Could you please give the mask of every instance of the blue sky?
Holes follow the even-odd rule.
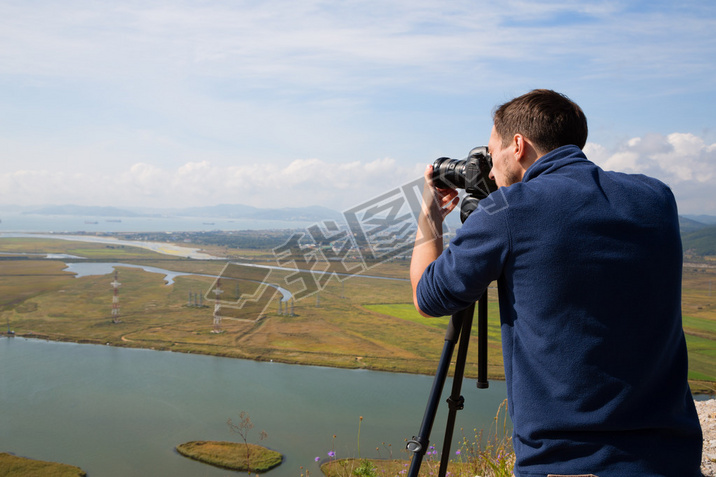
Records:
[[[463,158],[472,147],[488,142],[493,107],[534,88],[551,88],[566,94],[581,105],[589,119],[590,137],[585,150],[591,159],[607,169],[650,174],[672,186],[682,213],[716,213],[716,1],[514,1],[510,0],[260,1],[0,1],[0,204],[64,204],[167,207],[243,203],[266,208],[321,204],[341,211],[418,177],[426,164],[441,156]]]

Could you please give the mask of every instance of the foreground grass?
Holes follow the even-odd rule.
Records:
[[[78,467],[65,464],[34,460],[21,457],[6,453],[0,453],[0,475],[10,477],[83,477],[87,475],[83,470]]]
[[[248,444],[218,441],[192,441],[177,446],[176,450],[183,456],[218,467],[239,471],[257,472],[263,473],[281,464],[283,457],[280,453],[254,444]]]
[[[410,462],[405,460],[350,459],[342,459],[329,462],[321,466],[322,473],[327,477],[383,477],[406,476],[410,467]],[[501,464],[496,463],[494,468],[484,462],[459,461],[449,463],[447,469],[447,475],[454,477],[511,477],[514,461],[506,462],[504,467],[497,467]],[[425,477],[433,477],[439,474],[440,462],[429,460],[422,464],[418,476]],[[482,469],[476,471],[476,468]]]
[[[505,400],[498,408],[492,427],[486,431],[474,429],[474,435],[470,437],[461,429],[462,437],[457,451],[451,456],[447,466],[447,475],[454,477],[511,477],[516,459],[512,449],[511,428],[508,422],[507,401]],[[393,459],[392,452],[389,459],[364,459],[360,458],[332,459],[322,464],[320,468],[326,477],[385,477],[404,476],[408,473],[411,463],[409,459]],[[426,451],[418,474],[423,477],[432,477],[439,474],[440,464],[440,453],[434,446],[430,446]],[[406,455],[408,450],[402,450]]]

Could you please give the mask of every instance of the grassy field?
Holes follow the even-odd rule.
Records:
[[[488,378],[504,379],[503,360],[501,345],[499,314],[497,303],[497,289],[490,289],[488,293]],[[427,318],[416,312],[412,303],[400,303],[398,304],[379,304],[365,305],[366,309],[388,316],[396,317],[414,325],[429,327],[439,330],[442,334],[444,343],[444,334],[449,322],[449,317]],[[477,315],[476,313],[470,335],[471,337],[470,352],[468,356],[468,365],[476,367],[478,363],[469,361],[477,358],[477,349],[476,340],[478,336],[477,323]]]
[[[702,392],[715,393],[716,384],[716,310],[714,306],[714,295],[713,283],[716,278],[716,264],[712,262],[706,266],[685,266],[684,273],[682,300],[683,323],[689,354],[689,377],[692,383],[692,389]]]
[[[427,319],[420,316],[412,307],[407,261],[397,261],[372,267],[366,274],[374,276],[395,277],[403,280],[386,280],[356,276],[340,282],[334,277],[320,293],[295,302],[292,316],[279,313],[278,298],[273,299],[261,320],[257,309],[222,310],[221,333],[213,333],[213,302],[205,300],[202,307],[190,306],[188,295],[210,292],[214,278],[195,275],[177,277],[173,285],[166,285],[161,275],[134,268],[119,268],[121,323],[112,323],[112,274],[75,278],[73,274],[63,271],[64,261],[27,257],[15,260],[0,260],[0,330],[10,326],[19,336],[165,350],[292,363],[415,373],[433,374],[442,349],[447,318]],[[716,314],[712,305],[712,283],[716,270],[702,265],[685,267],[683,294],[684,327],[689,348],[690,376],[695,391],[713,393],[716,380]],[[138,264],[178,271],[217,276],[224,268],[224,261],[200,261],[169,257],[143,249],[45,239],[4,239],[0,240],[0,252],[31,253],[54,252],[86,257],[90,260]],[[488,369],[491,378],[503,378],[496,290],[489,291],[489,330]],[[477,375],[476,330],[473,330],[466,372],[469,378]],[[259,263],[271,264],[269,254],[234,250],[232,254]],[[237,285],[245,294],[249,280],[222,283],[227,298]],[[290,272],[272,271],[269,281],[283,282]]]
[[[407,281],[352,278],[342,284],[333,279],[319,295],[296,302],[293,309],[296,316],[278,315],[278,300],[271,304],[269,313],[259,321],[241,321],[241,316],[222,319],[222,334],[213,333],[213,304],[207,301],[204,307],[188,307],[188,293],[204,293],[211,288],[213,278],[197,276],[178,277],[173,285],[167,287],[161,275],[134,268],[119,268],[121,323],[114,324],[111,319],[112,275],[75,278],[72,274],[62,271],[65,263],[56,259],[0,260],[0,323],[4,329],[7,322],[19,336],[157,349],[294,363],[411,372],[433,373],[442,344],[443,334],[438,328],[417,324],[370,310],[363,305],[404,303],[411,293]],[[40,253],[43,249],[101,260],[135,263],[180,271],[218,275],[225,264],[219,261],[194,261],[175,259],[140,249],[136,255],[116,257],[116,249],[104,245],[45,240],[27,240],[27,245],[13,239],[1,239],[0,252]],[[406,274],[407,263],[370,270],[373,275]]]

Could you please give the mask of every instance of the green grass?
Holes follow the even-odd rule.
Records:
[[[716,338],[712,337],[710,329],[713,327],[713,323],[707,320],[700,320],[690,317],[684,317],[687,347],[689,352],[689,380],[716,382]]]
[[[444,334],[450,318],[444,317],[428,318],[419,314],[412,303],[398,303],[396,304],[374,304],[364,305],[364,308],[377,313],[406,321],[412,324],[439,330],[442,334],[442,343],[444,343]],[[501,335],[498,304],[496,300],[490,300],[488,306],[488,378],[493,379],[504,379],[503,357],[501,349]],[[468,358],[469,362],[465,372],[468,377],[476,377],[476,367],[478,328],[478,315],[476,310],[470,335],[471,337]],[[404,346],[408,343],[407,336],[404,340]]]
[[[60,463],[47,462],[20,457],[7,453],[0,453],[0,475],[7,477],[83,477],[87,475],[83,470],[78,467]]]
[[[373,304],[363,305],[366,309],[415,323],[436,328],[445,331],[449,321],[450,317],[441,317],[431,318],[425,317],[418,313],[413,304],[401,303],[396,304]],[[498,344],[501,343],[501,335],[499,317],[499,311],[497,302],[493,300],[488,303],[488,338]],[[470,335],[477,336],[477,312],[476,310]]]
[[[283,457],[280,453],[258,445],[218,441],[192,441],[177,446],[176,449],[181,455],[214,466],[233,470],[263,473],[281,464]]]
[[[700,318],[692,316],[683,316],[683,325],[685,332],[698,333],[711,340],[716,340],[716,321],[706,318]]]

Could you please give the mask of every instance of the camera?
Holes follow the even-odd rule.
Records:
[[[461,160],[442,157],[434,161],[432,179],[436,188],[464,189],[466,194],[461,205],[461,219],[463,223],[471,212],[476,209],[479,201],[485,198],[492,192],[497,191],[497,185],[489,176],[492,165],[492,159],[485,146],[472,148],[466,159]]]

